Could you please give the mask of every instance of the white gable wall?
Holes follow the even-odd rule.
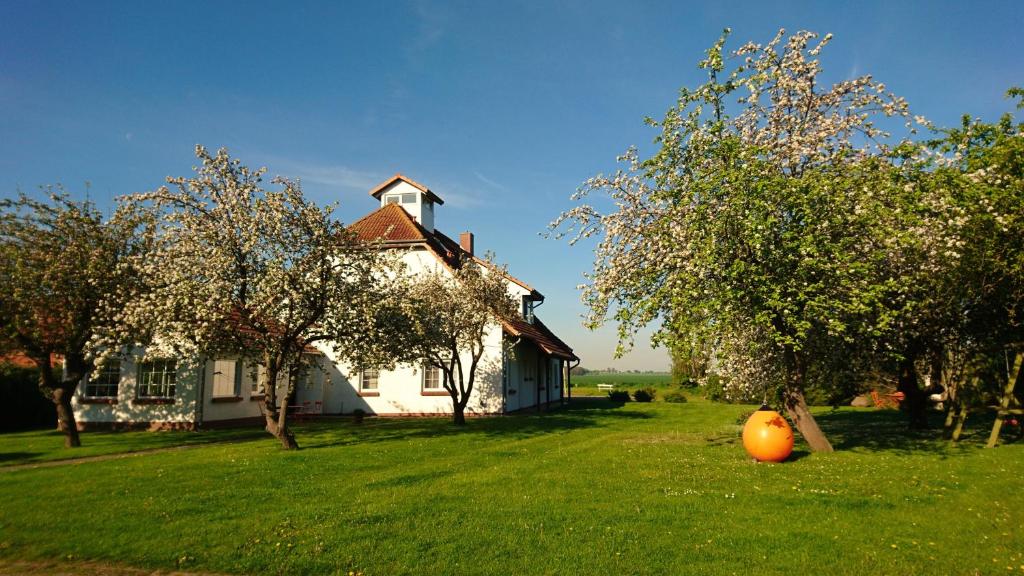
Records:
[[[339,360],[330,348],[324,345],[321,349],[326,358],[328,367],[327,379],[323,391],[324,412],[329,414],[350,413],[358,409],[368,414],[401,415],[451,414],[452,402],[450,396],[423,392],[423,368],[422,364],[397,366],[394,370],[380,370],[377,393],[359,391],[359,369]],[[479,365],[467,413],[503,413],[501,368],[502,354],[502,328],[495,321],[486,333],[485,350]],[[432,253],[426,250],[411,250],[402,255],[408,271],[412,275],[429,271],[436,271],[450,275],[449,269]],[[466,353],[460,357],[467,370],[472,358]]]

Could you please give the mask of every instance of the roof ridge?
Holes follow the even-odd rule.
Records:
[[[444,200],[426,186],[406,176],[399,172],[397,172],[373,188],[368,192],[371,196],[376,197],[380,194],[387,188],[397,181],[400,180],[405,182],[417,189],[433,201],[443,206]]]

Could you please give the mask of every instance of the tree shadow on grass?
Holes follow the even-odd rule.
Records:
[[[793,450],[791,454],[787,457],[786,462],[794,462],[810,456],[811,452],[808,450],[798,448]]]
[[[402,418],[368,418],[359,425],[348,419],[312,422],[303,425],[296,430],[300,445],[304,450],[352,444],[444,437],[458,435],[494,437],[518,440],[544,435],[564,433],[580,429],[607,426],[611,421],[620,419],[643,420],[654,417],[649,413],[620,410],[624,405],[600,398],[592,399],[574,399],[566,406],[553,406],[542,412],[523,412],[502,416],[471,418],[466,426],[454,426],[450,417]]]
[[[0,463],[14,461],[25,461],[36,458],[44,453],[38,452],[0,452]]]
[[[923,429],[910,429],[906,415],[896,410],[835,410],[814,416],[836,450],[862,449],[908,453],[932,453],[947,456],[956,454],[949,441],[943,437],[943,424],[944,414],[936,412],[929,413],[928,427]],[[981,414],[965,430],[958,446],[975,446],[979,442],[985,442],[993,420]]]

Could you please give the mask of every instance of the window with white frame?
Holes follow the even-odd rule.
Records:
[[[379,373],[379,369],[364,369],[360,371],[359,386],[360,391],[378,391]]]
[[[425,362],[423,366],[423,380],[422,382],[423,390],[428,391],[440,391],[444,390],[443,383],[443,377],[441,369],[429,363]]]
[[[386,204],[399,203],[405,205],[416,204],[416,193],[403,193],[401,194],[390,194],[386,195],[385,200]]]
[[[213,397],[217,398],[232,397],[236,397],[240,395],[241,389],[241,361],[223,359],[214,361],[214,370]]]
[[[171,398],[175,397],[176,379],[176,361],[163,359],[139,363],[137,394],[138,398]]]
[[[101,366],[98,374],[94,377],[90,377],[87,382],[85,388],[85,396],[92,398],[116,398],[118,393],[118,389],[120,378],[121,365],[119,360],[109,360]]]

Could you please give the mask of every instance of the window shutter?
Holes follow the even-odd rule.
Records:
[[[216,360],[214,363],[214,378],[213,397],[230,397],[235,395],[236,375],[236,361],[232,360]]]

